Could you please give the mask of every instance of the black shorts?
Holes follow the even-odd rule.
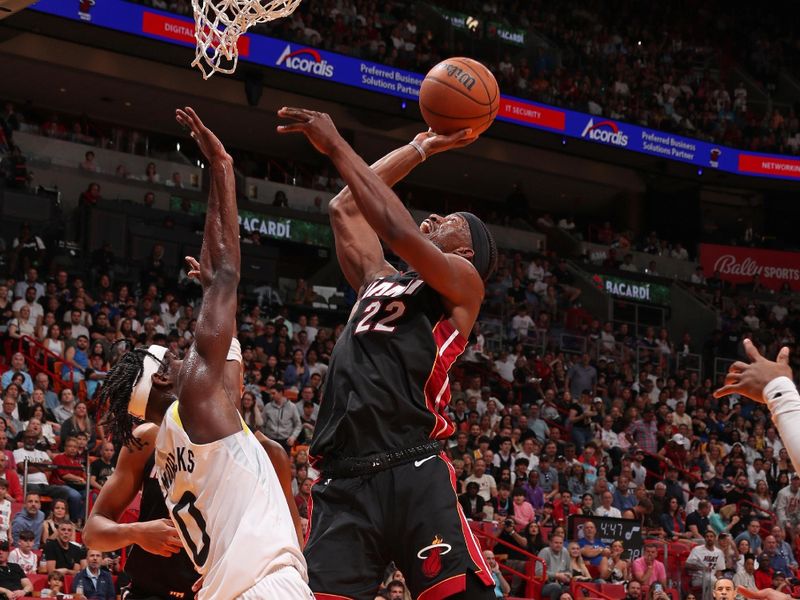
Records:
[[[439,600],[477,587],[471,598],[494,599],[494,582],[457,499],[454,469],[444,454],[423,458],[372,474],[353,478],[319,479],[312,488],[310,506],[310,530],[304,553],[308,564],[309,584],[318,600],[373,600],[387,565],[393,561],[403,574],[412,596],[421,600]]]

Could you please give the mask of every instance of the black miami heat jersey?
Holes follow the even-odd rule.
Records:
[[[332,353],[310,452],[322,469],[326,459],[367,456],[395,449],[410,448],[434,439],[447,439],[455,430],[446,412],[450,399],[448,369],[465,348],[466,340],[446,316],[440,295],[423,281],[416,272],[407,272],[379,278],[367,285]]]
[[[132,580],[131,590],[133,598],[148,597],[190,600],[195,598],[192,587],[199,577],[188,555],[184,549],[168,558],[148,553],[135,544],[130,550],[125,566],[125,571]],[[155,472],[155,453],[147,461],[144,471],[143,485],[140,509],[139,522],[151,521],[164,518],[170,518]]]

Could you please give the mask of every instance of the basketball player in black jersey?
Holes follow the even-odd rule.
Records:
[[[439,444],[455,431],[446,411],[450,396],[447,370],[464,349],[483,300],[485,282],[496,266],[496,247],[485,225],[471,213],[457,213],[444,217],[433,214],[418,227],[390,188],[430,155],[471,142],[467,130],[448,137],[424,133],[369,168],[338,133],[328,114],[286,107],[278,115],[295,122],[278,128],[280,133],[302,132],[321,153],[328,155],[348,185],[331,203],[330,212],[339,263],[350,284],[360,292],[358,301],[333,352],[310,452],[321,476],[312,489],[311,523],[305,551],[312,590],[318,600],[372,599],[383,569],[392,559],[402,571],[413,597],[425,600],[449,598],[494,599],[492,576],[457,500],[454,470]],[[398,272],[386,262],[379,239],[407,263],[411,271]]]

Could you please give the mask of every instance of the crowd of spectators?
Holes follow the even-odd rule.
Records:
[[[551,104],[737,147],[793,154],[800,152],[800,125],[796,106],[775,106],[772,96],[780,67],[794,69],[798,61],[791,26],[776,25],[775,19],[750,9],[745,16],[726,10],[720,1],[697,12],[688,2],[668,3],[652,7],[624,0],[612,3],[585,0],[556,3],[542,2],[443,0],[437,4],[484,21],[493,21],[522,30],[537,40],[522,49],[496,43],[486,44],[480,27],[474,34],[448,35],[442,17],[420,16],[416,3],[401,1],[383,3],[349,0],[302,3],[292,16],[254,27],[254,31],[299,43],[421,72],[447,57],[466,53],[482,60],[494,70],[503,92]],[[754,71],[759,91],[770,99],[754,107],[744,82],[734,78],[735,60]],[[153,7],[191,15],[191,6],[188,0],[139,0]],[[776,40],[771,39],[773,28],[784,33]]]
[[[716,382],[676,360],[681,352],[737,353],[742,339],[748,335],[770,350],[783,343],[793,344],[799,313],[783,299],[766,316],[748,308],[744,317],[730,308],[722,339],[673,341],[665,330],[631,331],[627,326],[601,322],[579,305],[581,294],[564,262],[553,257],[525,257],[501,253],[498,273],[488,284],[484,316],[452,377],[452,413],[458,432],[445,444],[456,471],[460,503],[470,519],[495,523],[499,538],[541,556],[549,567],[545,595],[556,599],[571,581],[639,582],[646,591],[654,583],[702,587],[705,566],[686,581],[656,563],[660,546],[647,546],[639,559],[629,560],[630,547],[622,540],[606,546],[586,523],[580,536],[565,528],[570,514],[638,518],[648,538],[686,546],[686,565],[707,565],[706,554],[723,552],[726,561],[718,571],[778,584],[781,574],[792,585],[800,499],[800,482],[763,407],[741,398],[716,400],[710,395]],[[191,343],[200,299],[178,286],[178,273],[164,264],[157,247],[135,281],[115,281],[98,260],[93,273],[77,274],[58,269],[52,276],[41,276],[32,257],[44,251],[35,243],[0,286],[0,306],[7,363],[1,380],[3,400],[0,428],[8,501],[26,505],[5,520],[8,539],[24,552],[23,532],[33,530],[37,548],[46,529],[58,538],[62,522],[81,523],[86,499],[86,461],[90,459],[89,493],[98,490],[113,469],[115,450],[88,409],[114,358],[112,346],[122,338],[136,344],[165,344],[180,356]],[[332,348],[343,329],[341,318],[311,309],[302,291],[279,306],[262,305],[242,295],[239,319],[246,387],[242,403],[244,421],[280,443],[292,455],[293,489],[305,527],[313,472],[307,453]],[[37,507],[38,497],[22,498],[19,469],[26,459],[58,465],[50,474],[29,467],[28,490],[51,497],[53,514],[47,522]],[[559,345],[559,331],[590,339],[591,354],[574,354]],[[496,314],[504,314],[502,344],[491,351],[486,336]],[[501,564],[522,566],[527,557],[494,547]],[[384,583],[387,598],[401,576],[392,572]],[[509,578],[513,593],[524,593],[524,580]],[[56,548],[45,550],[44,573]],[[75,576],[86,556],[67,568]],[[36,240],[29,230],[19,236]],[[26,342],[24,334],[43,345]]]

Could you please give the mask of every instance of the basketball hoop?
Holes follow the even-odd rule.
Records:
[[[205,80],[217,72],[230,74],[235,71],[238,60],[238,40],[254,24],[267,22],[290,15],[297,7],[301,0],[191,0],[195,18],[196,57],[192,64],[200,69]]]

